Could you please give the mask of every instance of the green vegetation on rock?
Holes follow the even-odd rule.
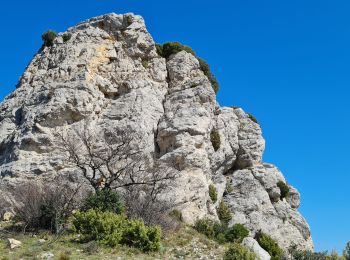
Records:
[[[248,113],[248,118],[254,122],[258,124],[259,124],[255,116],[250,113]]]
[[[219,204],[219,205],[216,210],[217,212],[217,214],[221,222],[226,225],[230,222],[232,218],[232,214],[229,208],[225,202],[223,201],[222,200]]]
[[[211,71],[210,67],[206,61],[198,57],[191,47],[182,44],[178,42],[168,42],[162,45],[158,44],[156,44],[156,48],[158,55],[167,59],[172,55],[182,51],[185,51],[191,54],[197,58],[199,62],[200,68],[207,77],[209,80],[216,94],[219,90],[219,84],[216,78]]]
[[[214,226],[215,222],[212,220],[205,218],[203,219],[197,220],[194,227],[198,232],[203,234],[207,236],[208,238],[213,239],[214,239],[215,235]]]
[[[212,202],[215,203],[217,200],[217,191],[216,187],[212,184],[210,184],[209,187],[209,197],[210,197]]]
[[[256,237],[256,239],[261,247],[268,252],[271,257],[271,260],[281,260],[283,256],[283,251],[279,246],[277,242],[269,236],[263,233],[259,232]]]
[[[236,224],[226,230],[225,235],[226,241],[230,242],[234,242],[241,243],[245,237],[246,237],[249,235],[249,231],[241,224]]]
[[[62,36],[63,41],[66,42],[70,40],[72,36],[72,34],[70,33],[64,33]]]
[[[220,147],[221,145],[221,141],[219,132],[215,129],[213,129],[210,134],[210,138],[212,145],[214,149],[214,151],[217,151]]]
[[[278,181],[277,184],[277,185],[279,188],[281,192],[281,197],[280,195],[281,201],[284,197],[285,199],[289,194],[290,190],[289,186],[282,181]]]
[[[48,31],[42,34],[42,38],[44,46],[49,47],[53,46],[53,43],[56,37],[57,37],[57,33],[55,31],[49,30]]]

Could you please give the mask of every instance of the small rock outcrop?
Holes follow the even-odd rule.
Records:
[[[242,242],[242,245],[249,249],[256,254],[258,260],[270,260],[271,258],[269,254],[262,248],[260,246],[258,242],[254,239],[250,237],[246,237]]]
[[[18,240],[12,238],[8,238],[8,247],[9,245],[10,249],[14,249],[22,246],[22,242]]]
[[[131,14],[109,14],[85,21],[69,29],[71,37],[67,42],[60,33],[51,47],[45,47],[36,54],[21,78],[16,90],[0,105],[0,197],[8,201],[17,200],[11,192],[13,187],[29,179],[47,184],[54,176],[70,173],[78,177],[74,181],[80,182],[80,170],[67,165],[53,141],[54,132],[68,131],[76,127],[85,127],[87,120],[91,127],[126,133],[133,138],[133,145],[140,147],[145,155],[165,166],[175,163],[179,176],[163,196],[173,198],[177,209],[181,211],[185,222],[192,224],[198,219],[206,217],[217,219],[216,208],[221,199],[229,206],[233,216],[230,224],[241,223],[249,229],[251,238],[260,230],[275,239],[285,251],[293,242],[301,249],[314,249],[308,224],[297,210],[301,201],[298,191],[290,186],[289,197],[281,199],[281,192],[277,185],[278,181],[287,183],[281,172],[273,165],[261,162],[265,145],[260,126],[240,108],[220,107],[210,82],[201,69],[198,59],[190,53],[182,50],[166,59],[157,54],[155,43],[146,28],[142,17]],[[208,190],[210,185],[214,185],[218,193],[218,202],[211,202]],[[215,150],[210,137],[213,129],[220,135],[220,144]],[[255,251],[256,245],[247,241]]]

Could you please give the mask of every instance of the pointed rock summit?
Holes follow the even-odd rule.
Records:
[[[44,185],[58,175],[69,176],[71,182],[84,182],[82,169],[67,162],[55,141],[55,133],[66,133],[75,129],[90,129],[98,133],[122,133],[130,137],[130,149],[141,150],[150,165],[156,163],[170,170],[174,167],[178,173],[164,194],[164,199],[171,198],[177,210],[181,211],[185,223],[193,224],[196,220],[207,217],[218,220],[217,208],[223,200],[233,214],[229,224],[241,223],[249,229],[252,239],[260,230],[275,239],[285,251],[294,243],[301,249],[313,250],[313,244],[308,224],[298,211],[300,200],[299,192],[289,185],[280,171],[273,165],[261,162],[265,146],[260,127],[254,118],[239,108],[219,107],[211,81],[203,71],[200,60],[188,51],[181,51],[164,58],[157,51],[156,44],[147,30],[142,17],[134,14],[119,15],[112,13],[87,20],[58,35],[51,46],[42,48],[27,67],[16,89],[0,106],[0,198],[15,203],[17,197],[12,192],[13,188],[30,179]],[[218,199],[212,200],[209,194],[209,187],[214,187]],[[289,194],[283,197],[281,184],[288,184]],[[9,209],[0,209],[2,215]],[[117,163],[112,167],[123,167]],[[106,138],[101,134],[100,139]]]

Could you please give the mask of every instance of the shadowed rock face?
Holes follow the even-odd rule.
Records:
[[[275,166],[261,162],[265,144],[260,127],[240,108],[219,107],[215,94],[208,79],[201,70],[198,61],[192,54],[182,51],[165,60],[157,54],[154,41],[147,31],[142,17],[131,14],[120,15],[109,14],[85,21],[67,30],[73,35],[69,41],[64,42],[61,33],[56,39],[53,47],[44,47],[34,58],[22,76],[16,90],[0,105],[0,195],[7,200],[16,200],[11,194],[12,187],[29,179],[45,183],[58,174],[73,174],[77,177],[73,181],[83,181],[79,170],[66,163],[53,141],[53,132],[66,131],[75,127],[83,127],[88,120],[90,127],[124,132],[133,137],[133,145],[140,148],[150,158],[164,165],[174,163],[180,174],[164,195],[165,199],[169,197],[173,198],[185,221],[190,224],[203,217],[217,218],[215,207],[223,199],[234,214],[231,224],[242,223],[249,229],[252,238],[259,229],[275,238],[285,250],[294,242],[302,249],[314,249],[308,225],[297,210],[300,203],[298,191],[291,187],[290,197],[280,200],[280,192],[276,182],[285,180],[282,174]],[[218,131],[221,141],[220,148],[215,152],[209,136],[213,129]],[[209,198],[208,187],[213,183],[218,191],[218,201],[214,205]],[[224,192],[228,182],[232,189],[228,192]]]

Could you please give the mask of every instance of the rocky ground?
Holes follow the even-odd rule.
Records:
[[[52,259],[65,260],[69,259],[73,260],[77,259],[117,259],[119,260],[136,259],[196,259],[209,260],[222,259],[226,246],[220,245],[200,234],[190,227],[183,227],[170,235],[166,235],[163,239],[162,250],[158,253],[145,254],[138,250],[129,247],[121,246],[113,248],[108,248],[101,246],[94,242],[83,244],[77,242],[77,235],[67,234],[59,236],[54,236],[46,232],[42,232],[37,234],[14,232],[6,231],[6,227],[10,226],[8,222],[2,222],[0,228],[0,260],[37,259]]]

